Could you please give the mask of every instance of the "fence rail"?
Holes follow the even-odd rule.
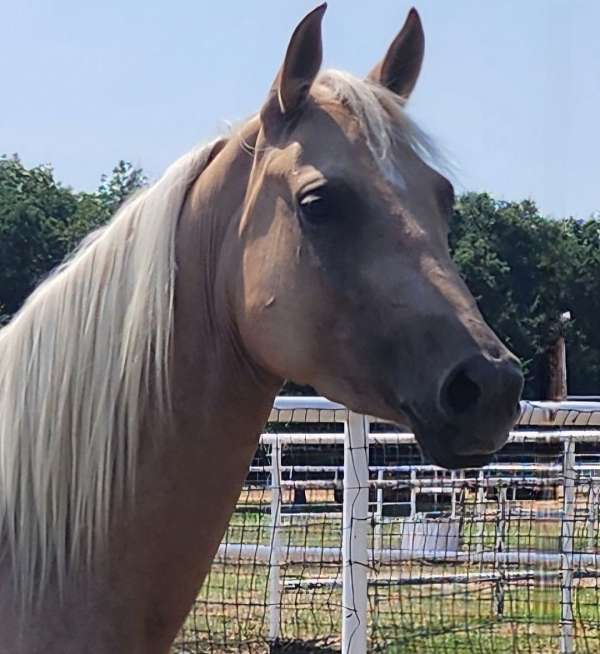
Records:
[[[365,653],[369,651],[420,652],[600,652],[600,546],[598,533],[600,498],[600,452],[590,447],[600,443],[600,402],[524,403],[519,422],[499,460],[483,469],[452,472],[419,462],[413,434],[378,430],[384,425],[321,398],[277,398],[270,421],[278,431],[262,434],[258,460],[251,467],[239,506],[216,557],[210,576],[176,646],[175,652],[269,651]],[[343,433],[318,433],[311,428],[343,427]],[[288,431],[304,425],[302,433]]]

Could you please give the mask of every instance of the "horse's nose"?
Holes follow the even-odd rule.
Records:
[[[524,379],[518,364],[514,359],[490,360],[481,354],[477,354],[456,366],[447,377],[441,388],[440,405],[450,420],[454,422],[471,422],[475,419],[504,422],[516,416]]]

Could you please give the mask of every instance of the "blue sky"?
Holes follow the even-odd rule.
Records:
[[[121,157],[142,166],[151,177],[157,177],[171,161],[197,143],[209,139],[226,129],[227,121],[238,121],[258,109],[281,62],[292,29],[305,12],[318,4],[315,0],[205,1],[104,0],[96,3],[77,0],[21,0],[0,5],[0,74],[2,92],[0,108],[0,154],[18,152],[27,164],[52,163],[59,179],[77,189],[93,189]],[[548,215],[586,217],[600,207],[600,3],[596,0],[498,0],[491,2],[460,0],[414,0],[424,22],[427,42],[424,69],[410,106],[412,116],[431,133],[458,164],[458,189],[487,190],[503,200],[534,199]],[[398,0],[330,0],[324,24],[325,65],[364,75],[383,54],[403,22],[411,3]]]

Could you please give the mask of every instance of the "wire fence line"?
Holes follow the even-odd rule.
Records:
[[[202,591],[173,649],[177,654],[207,652],[310,652],[356,654],[380,651],[396,653],[600,652],[600,402],[523,403],[521,418],[510,439],[493,463],[482,469],[447,471],[424,462],[412,434],[354,413],[321,398],[278,398],[269,421],[271,432],[263,434],[236,509]]]

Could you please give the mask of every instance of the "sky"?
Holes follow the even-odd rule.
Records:
[[[258,110],[282,61],[291,32],[303,15],[319,3],[315,0],[206,1],[200,0],[87,0],[0,0],[0,154],[18,153],[27,165],[51,163],[59,180],[78,190],[93,190],[121,158],[143,167],[150,178],[157,178],[169,163],[198,143],[207,141]],[[548,216],[585,218],[600,208],[600,3],[596,0],[413,0],[423,19],[427,49],[421,77],[408,107],[413,118],[430,133],[455,164],[457,190],[486,190],[500,200],[533,199]],[[402,25],[411,3],[400,0],[331,0],[324,21],[324,65],[363,75],[379,60]]]

